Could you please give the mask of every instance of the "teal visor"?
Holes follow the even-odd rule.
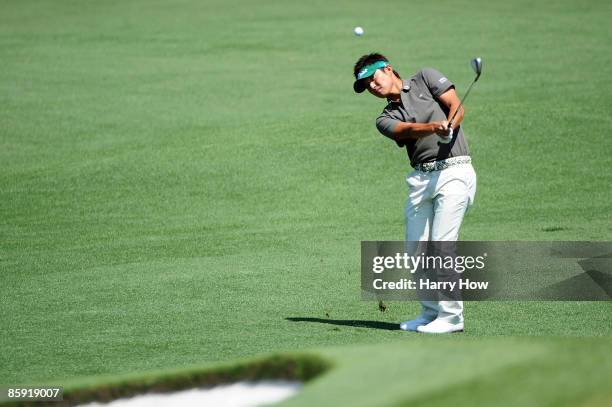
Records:
[[[385,67],[389,65],[387,61],[378,61],[364,67],[360,70],[356,76],[356,79],[354,83],[354,89],[356,93],[361,93],[366,89],[363,79],[367,78],[373,75],[377,70]]]

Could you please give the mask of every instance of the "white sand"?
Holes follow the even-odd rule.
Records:
[[[282,401],[297,393],[301,387],[301,383],[284,381],[263,381],[261,382],[241,382],[229,385],[221,385],[213,388],[184,390],[172,393],[162,393],[141,395],[126,399],[120,399],[107,403],[90,403],[79,407],[96,407],[100,406],[111,407],[164,407],[168,406],[175,407],[203,407],[207,406],[222,407],[254,407]]]

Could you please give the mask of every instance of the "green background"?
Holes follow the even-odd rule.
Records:
[[[499,302],[466,304],[466,333],[443,339],[377,328],[409,319],[419,311],[416,303],[393,302],[383,315],[374,303],[360,301],[359,280],[360,240],[402,240],[407,154],[377,132],[373,124],[384,103],[372,97],[352,93],[352,65],[361,54],[380,50],[405,78],[427,65],[446,73],[462,96],[473,77],[468,61],[477,54],[484,59],[484,72],[467,101],[464,125],[478,176],[477,202],[462,226],[462,240],[612,240],[611,157],[612,54],[611,3],[604,1],[505,1],[368,2],[364,1],[0,1],[0,346],[0,384],[67,383],[96,375],[113,375],[234,360],[275,351],[309,349],[335,361],[337,368],[304,389],[291,403],[338,405],[338,400],[364,405],[471,403],[522,405],[603,405],[610,402],[612,331],[610,302]],[[351,34],[357,24],[366,29],[363,38]],[[286,318],[316,318],[321,322],[295,322]]]

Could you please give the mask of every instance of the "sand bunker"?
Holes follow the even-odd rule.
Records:
[[[126,399],[120,399],[107,403],[87,403],[79,407],[96,407],[100,406],[111,407],[174,407],[178,406],[185,407],[202,407],[206,406],[225,407],[253,407],[282,401],[296,394],[302,386],[300,382],[276,381],[263,381],[259,382],[243,382],[227,385],[222,385],[211,388],[186,390],[170,393],[145,394]]]

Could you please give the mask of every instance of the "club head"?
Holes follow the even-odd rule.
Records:
[[[475,57],[477,58],[472,59],[471,64],[472,68],[477,75],[476,80],[480,77],[482,70],[482,65],[483,63],[481,58],[479,57]]]

